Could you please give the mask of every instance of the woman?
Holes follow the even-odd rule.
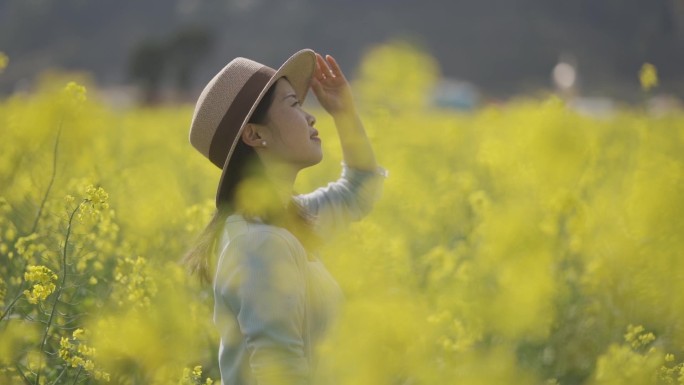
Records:
[[[215,301],[214,321],[221,335],[219,362],[223,385],[254,384],[264,385],[309,384],[315,367],[314,347],[333,319],[342,296],[340,289],[315,254],[316,247],[339,228],[366,215],[377,197],[384,171],[377,166],[374,154],[354,105],[349,84],[335,60],[329,55],[325,58],[309,49],[296,52],[277,71],[249,59],[239,58],[232,61],[208,83],[197,102],[190,131],[191,144],[222,170],[216,199],[217,211],[196,245],[185,257],[185,261],[194,272],[209,281],[211,257],[216,256],[213,284]],[[322,160],[321,140],[314,126],[316,119],[301,107],[309,87],[319,103],[334,119],[344,156],[342,175],[337,181],[306,195],[293,195],[293,185],[299,170],[317,164]]]

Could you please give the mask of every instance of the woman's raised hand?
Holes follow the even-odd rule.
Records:
[[[323,108],[334,117],[343,114],[354,113],[354,104],[350,86],[348,82],[334,58],[330,55],[326,55],[325,60],[321,55],[316,52],[316,68],[315,68],[311,86],[316,97]]]

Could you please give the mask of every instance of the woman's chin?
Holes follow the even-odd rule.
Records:
[[[319,164],[323,159],[322,153],[321,155],[317,157],[313,163],[310,165],[313,166]]]
[[[318,152],[318,154],[313,155],[306,165],[305,168],[317,165],[318,164],[322,162],[323,156],[322,151],[320,152]]]

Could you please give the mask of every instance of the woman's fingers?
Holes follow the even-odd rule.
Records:
[[[322,71],[321,64],[319,58],[320,54],[316,53],[316,63],[314,71],[314,77],[318,79],[318,80],[322,80],[324,76]]]
[[[320,70],[320,74],[319,80],[334,80],[345,79],[343,74],[339,66],[334,58],[330,55],[326,55],[325,60],[322,55],[316,53],[317,69]]]
[[[335,113],[347,108],[353,107],[353,102],[351,101],[348,83],[336,60],[330,55],[326,55],[325,60],[322,55],[316,53],[316,67],[314,71],[314,76],[312,77],[311,88],[321,105],[330,113]]]
[[[319,80],[323,80],[328,77],[332,77],[333,75],[331,71],[326,62],[320,54],[316,53],[317,67],[318,72],[320,76]]]
[[[326,55],[325,58],[320,54],[316,52],[316,67],[314,71],[314,77],[318,82],[318,91],[322,91],[324,88],[332,90],[339,90],[348,83],[337,61],[330,55]]]
[[[330,55],[326,55],[327,64],[329,64],[329,67],[332,74],[336,77],[344,77],[343,73],[342,73],[341,69],[335,59]]]
[[[320,55],[316,53],[316,66],[314,72],[314,76],[317,80],[322,81],[325,79],[325,75],[321,65]]]

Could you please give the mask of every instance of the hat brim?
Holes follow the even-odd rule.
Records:
[[[264,87],[256,99],[242,123],[238,132],[234,139],[223,166],[217,190],[216,199],[217,208],[221,202],[222,193],[226,184],[227,176],[231,174],[231,160],[241,136],[245,126],[250,120],[252,115],[266,93],[273,84],[282,77],[287,78],[293,89],[300,103],[303,103],[306,98],[316,64],[316,59],[315,52],[310,49],[304,49],[297,52],[285,61],[269,80]]]

